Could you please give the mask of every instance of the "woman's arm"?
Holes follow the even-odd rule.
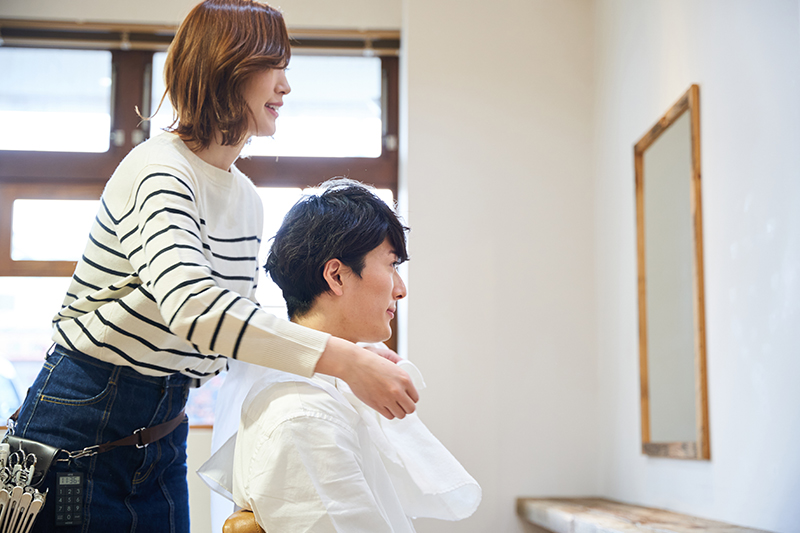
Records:
[[[204,246],[226,247],[218,253],[227,256],[236,252],[227,250],[235,243],[204,242],[200,229],[205,223],[198,209],[193,179],[165,168],[143,172],[134,189],[134,201],[119,221],[122,248],[144,284],[143,290],[151,294],[160,314],[172,333],[192,344],[197,351],[212,357],[218,354],[307,376],[315,371],[342,378],[362,401],[388,418],[401,418],[414,411],[418,395],[407,374],[391,362],[351,343],[277,318],[262,310],[248,298],[252,288],[254,272],[247,270],[240,293],[219,286],[220,274],[228,274],[230,269],[246,262],[232,260],[222,273],[215,272],[204,252]]]

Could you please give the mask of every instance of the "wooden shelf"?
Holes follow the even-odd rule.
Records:
[[[519,516],[536,527],[535,531],[540,532],[567,533],[583,532],[602,533],[631,533],[636,532],[659,533],[696,533],[700,532],[715,533],[767,533],[763,530],[752,529],[685,515],[664,510],[631,505],[600,498],[517,498],[517,511]]]

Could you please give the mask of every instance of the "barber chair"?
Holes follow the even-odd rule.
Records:
[[[243,509],[235,512],[227,519],[223,525],[223,533],[265,533],[265,531],[260,527],[256,521],[252,511]]]

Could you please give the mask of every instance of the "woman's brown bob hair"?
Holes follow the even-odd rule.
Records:
[[[253,74],[269,69],[284,69],[288,64],[291,53],[288,33],[281,13],[266,4],[251,0],[205,0],[193,8],[181,25],[168,51],[164,72],[166,89],[177,116],[176,122],[170,128],[194,148],[207,148],[214,139],[215,131],[220,132],[222,145],[237,145],[246,140],[251,113],[242,95],[244,85]]]

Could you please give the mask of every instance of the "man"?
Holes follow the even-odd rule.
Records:
[[[233,368],[224,386],[249,389],[242,407],[238,434],[201,469],[207,475],[216,461],[230,455],[233,447],[233,460],[222,477],[237,506],[252,510],[259,525],[269,532],[414,532],[411,517],[424,516],[455,520],[470,516],[480,502],[480,487],[414,415],[390,422],[358,400],[342,380],[317,373],[311,380],[286,373],[240,365]],[[389,339],[397,302],[407,294],[396,267],[407,259],[405,228],[390,207],[363,185],[345,179],[328,182],[320,195],[307,196],[291,209],[274,239],[265,268],[284,294],[290,321],[355,342],[376,343]],[[416,379],[421,386],[418,370],[407,362],[401,362]]]

